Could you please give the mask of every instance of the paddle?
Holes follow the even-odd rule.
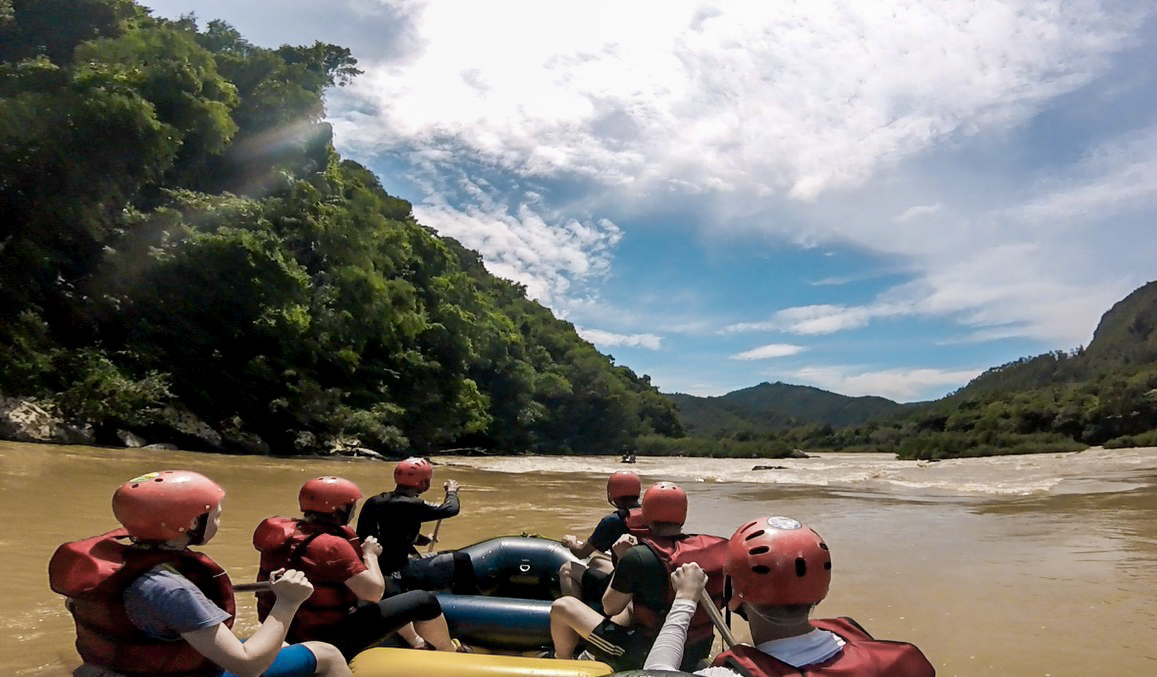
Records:
[[[724,641],[730,648],[736,646],[738,643],[707,591],[704,588],[700,593],[699,605],[705,610],[717,629],[719,630]]]
[[[431,536],[431,541],[428,547],[427,553],[432,553],[436,547],[437,541],[437,537],[443,520],[439,519],[436,523],[434,530]]]
[[[233,584],[233,590],[235,593],[260,592],[272,590],[273,583],[270,581],[260,581],[258,582]]]

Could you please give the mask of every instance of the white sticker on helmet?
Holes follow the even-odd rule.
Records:
[[[802,528],[802,524],[799,522],[791,518],[779,516],[771,517],[766,520],[767,525],[773,528],[781,530],[793,530]]]

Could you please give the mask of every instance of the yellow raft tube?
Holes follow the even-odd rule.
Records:
[[[357,655],[350,664],[352,672],[358,677],[600,677],[614,673],[610,666],[600,662],[585,660],[566,660],[472,653],[460,653],[393,648],[371,648]]]

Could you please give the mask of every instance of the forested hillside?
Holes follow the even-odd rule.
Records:
[[[112,443],[120,429],[194,448],[284,454],[315,452],[345,438],[394,454],[462,446],[555,453],[613,451],[642,435],[659,438],[682,435],[674,407],[648,381],[601,354],[515,284],[487,274],[478,255],[416,223],[408,202],[387,194],[371,171],[337,155],[324,114],[324,92],[360,74],[348,49],[323,43],[267,49],[253,46],[226,23],[158,20],[130,0],[0,0],[0,365],[0,391],[9,396],[33,397],[80,425],[91,425],[97,443]]]
[[[1078,449],[1097,444],[1112,447],[1157,445],[1157,283],[1151,281],[1106,311],[1089,346],[1071,351],[1058,351],[1013,362],[986,371],[956,393],[896,418],[838,432],[831,446],[837,448],[887,448],[909,458],[937,458],[950,456]]]
[[[935,458],[1048,451],[1073,451],[1096,445],[1113,447],[1157,445],[1157,281],[1141,287],[1105,313],[1088,348],[1047,353],[990,369],[956,392],[937,401],[903,406],[880,398],[850,398],[811,388],[781,384],[764,384],[713,398],[668,395],[678,406],[681,420],[692,437],[681,441],[659,440],[650,446],[659,449],[691,447],[722,455],[781,455],[795,448],[814,451],[895,451],[903,458]],[[860,417],[841,428],[839,417]]]
[[[850,397],[807,386],[779,383],[764,383],[716,397],[699,397],[682,394],[668,395],[678,406],[680,418],[689,434],[714,435],[724,431],[746,431],[750,433],[765,433],[785,428],[809,424],[823,424],[839,427],[859,424],[898,412],[906,406],[881,397]]]

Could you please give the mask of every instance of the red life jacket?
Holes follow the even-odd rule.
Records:
[[[722,608],[724,601],[724,576],[723,569],[727,554],[728,539],[709,535],[683,535],[674,537],[649,537],[641,540],[660,560],[666,568],[668,575],[682,564],[697,563],[707,575],[706,589],[717,608]],[[666,607],[654,610],[637,599],[633,600],[635,619],[639,625],[657,630],[661,625],[674,599],[674,592],[667,578],[668,596]],[[688,644],[706,640],[713,635],[713,623],[705,610],[698,607],[691,620],[686,639]]]
[[[618,516],[623,520],[630,534],[640,538],[650,537],[650,531],[647,525],[642,518],[642,508],[637,506],[630,508],[620,508],[615,511]]]
[[[281,517],[271,517],[260,523],[254,533],[253,545],[261,554],[257,581],[268,581],[270,572],[285,568],[297,569],[303,572],[314,587],[314,592],[299,608],[289,629],[286,641],[294,643],[318,639],[322,629],[331,626],[344,618],[358,602],[356,594],[341,580],[329,580],[316,569],[317,556],[313,547],[314,540],[323,535],[337,536],[345,539],[360,553],[360,541],[355,532],[347,526],[325,524]],[[257,593],[257,607],[259,620],[264,621],[272,610],[276,597],[271,591]]]
[[[779,677],[798,676],[821,677],[935,677],[935,669],[917,647],[908,643],[876,640],[853,620],[848,617],[810,621],[814,627],[833,632],[845,640],[846,644],[839,653],[822,663],[796,668],[750,646],[737,646],[721,653],[715,659],[712,665],[728,667],[747,677]]]
[[[58,546],[48,565],[51,590],[68,597],[67,606],[75,622],[77,634],[76,649],[85,662],[127,675],[154,675],[172,677],[195,677],[220,674],[221,669],[183,640],[173,641],[151,638],[131,622],[125,608],[124,593],[136,579],[158,565],[170,565],[203,592],[207,598],[231,616],[224,623],[232,628],[235,612],[233,588],[225,571],[205,555],[194,551],[151,549],[130,545],[127,530],[118,529],[102,535]]]

